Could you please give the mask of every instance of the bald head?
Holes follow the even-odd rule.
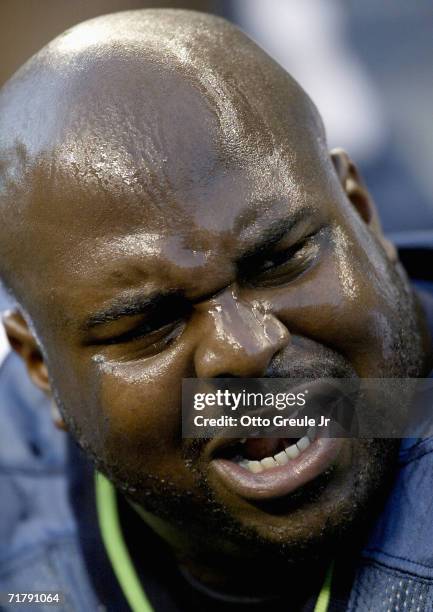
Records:
[[[197,193],[230,179],[224,178],[228,167],[263,176],[257,198],[265,197],[270,185],[279,180],[283,191],[291,161],[309,146],[325,146],[321,122],[310,100],[296,83],[258,47],[228,22],[216,17],[188,11],[164,10],[143,10],[115,14],[90,20],[64,33],[31,58],[4,87],[0,95],[0,246],[1,276],[24,304],[40,273],[46,274],[52,262],[83,235],[83,217],[89,217],[88,234],[117,219],[118,224],[146,223],[146,207],[163,207],[194,200]],[[205,216],[215,217],[211,207],[201,214],[201,223],[207,223]],[[215,202],[221,213],[222,202]],[[281,146],[290,139],[290,146]]]
[[[259,559],[273,577],[278,553],[298,564],[300,552],[309,561],[330,542],[332,549],[354,520],[364,519],[392,464],[392,446],[350,438],[330,448],[318,438],[309,457],[287,470],[297,494],[286,508],[253,502],[289,494],[284,478],[259,479],[251,489],[239,465],[222,470],[212,442],[203,449],[180,436],[181,384],[184,378],[246,377],[407,377],[431,370],[422,320],[393,250],[381,234],[371,200],[348,156],[341,152],[328,153],[320,120],[307,95],[273,60],[226,21],[197,13],[151,10],[112,15],[86,22],[52,42],[21,69],[0,94],[0,267],[22,307],[4,318],[9,340],[25,362],[32,380],[47,393],[52,393],[66,425],[103,472],[142,507],[168,523],[167,533],[189,534],[193,553],[213,560],[234,550],[235,568]]]

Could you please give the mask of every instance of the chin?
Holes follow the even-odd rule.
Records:
[[[213,490],[215,499],[224,509],[224,514],[232,518],[231,538],[236,533],[236,539],[244,540],[243,546],[254,549],[258,547],[278,551],[286,556],[297,555],[314,556],[316,547],[326,547],[327,541],[333,547],[349,533],[354,541],[354,535],[361,537],[381,508],[393,478],[398,440],[371,440],[341,439],[337,457],[324,470],[304,484],[286,494],[274,497],[255,495],[255,499],[241,495],[232,487],[227,485],[227,480],[220,478],[218,469],[209,474],[209,484]]]

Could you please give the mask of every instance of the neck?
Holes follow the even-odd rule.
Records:
[[[330,564],[330,557],[324,560],[295,565],[291,562],[275,555],[262,555],[258,552],[247,556],[244,550],[237,549],[231,545],[222,545],[220,541],[215,547],[203,534],[196,538],[192,533],[187,534],[134,504],[134,508],[145,522],[149,526],[166,542],[176,558],[180,569],[187,580],[196,588],[218,599],[229,601],[249,602],[268,601],[284,598],[285,601],[290,601],[291,609],[300,608],[310,598],[319,592]]]

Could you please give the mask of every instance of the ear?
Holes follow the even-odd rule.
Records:
[[[347,197],[357,211],[361,218],[371,230],[382,245],[388,258],[394,263],[398,261],[398,257],[396,249],[392,243],[384,236],[377,211],[374,203],[364,183],[356,166],[345,151],[341,149],[333,149],[330,154],[336,172],[342,187]]]
[[[49,396],[51,396],[51,389],[46,365],[38,343],[28,324],[22,315],[18,310],[10,310],[3,314],[3,323],[10,345],[22,359],[26,367],[28,373],[33,383],[40,389]],[[58,411],[52,406],[53,419],[56,426],[61,429],[65,429],[65,425]]]

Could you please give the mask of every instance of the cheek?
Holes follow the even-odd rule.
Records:
[[[80,438],[93,453],[120,479],[127,480],[131,478],[151,476],[172,482],[189,484],[190,476],[182,459],[181,416],[181,392],[182,378],[192,376],[188,369],[191,358],[189,344],[183,341],[153,358],[123,362],[110,361],[99,356],[82,368],[82,375],[77,377],[82,381],[80,395],[68,407],[77,426]],[[62,390],[63,397],[70,397]]]
[[[129,465],[133,470],[142,469],[152,473],[163,474],[166,470],[171,477],[173,473],[173,463],[180,461],[181,441],[181,391],[182,377],[187,376],[187,352],[184,345],[180,344],[174,348],[152,358],[128,363],[105,363],[100,365],[100,407],[106,422],[102,443],[110,463],[118,461],[121,456],[125,469]]]
[[[396,309],[396,291],[385,264],[378,254],[376,260],[368,257],[361,245],[342,238],[335,247],[328,249],[320,264],[292,285],[255,295],[265,308],[273,312],[287,327],[291,333],[308,337],[336,351],[349,360],[360,376],[376,376],[378,367],[382,367],[393,354],[398,331]]]

